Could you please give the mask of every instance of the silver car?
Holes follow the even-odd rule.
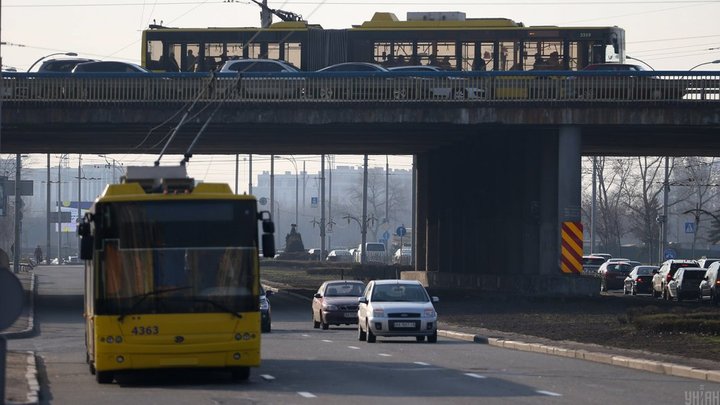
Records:
[[[432,302],[439,302],[438,297],[430,297],[421,283],[414,280],[374,280],[368,284],[363,294],[358,300],[359,304],[358,313],[358,340],[374,344],[377,336],[390,337],[416,337],[417,342],[423,342],[427,336],[428,342],[433,343],[437,342],[437,314]]]

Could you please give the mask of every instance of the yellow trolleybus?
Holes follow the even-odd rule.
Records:
[[[196,185],[186,175],[184,167],[128,167],[126,176],[120,184],[109,185],[84,217],[78,231],[81,237],[81,257],[85,264],[85,307],[87,362],[98,383],[111,383],[118,372],[143,369],[188,368],[220,368],[230,370],[235,379],[248,379],[251,367],[260,365],[261,324],[259,306],[259,221],[262,225],[262,248],[265,256],[274,256],[273,225],[268,212],[258,212],[256,198],[246,195],[234,195],[227,184],[200,183]]]

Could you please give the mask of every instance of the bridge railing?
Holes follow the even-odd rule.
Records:
[[[20,102],[125,103],[158,103],[198,101],[209,102],[223,100],[230,103],[245,102],[304,103],[389,102],[398,103],[413,102],[468,103],[542,102],[603,103],[627,102],[672,103],[720,102],[720,72],[653,71],[649,72],[556,72],[511,72],[479,72],[306,73],[290,74],[223,74],[213,75],[202,73],[154,74],[51,74],[3,73],[0,93],[4,101]]]

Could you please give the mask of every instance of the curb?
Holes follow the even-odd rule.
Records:
[[[517,350],[571,358],[639,370],[653,373],[720,383],[720,370],[709,370],[690,367],[672,363],[667,363],[621,356],[610,355],[605,353],[571,349],[541,344],[494,338],[488,338],[483,336],[446,330],[438,330],[438,335],[449,338],[484,344],[501,348]]]
[[[38,375],[36,361],[35,353],[31,351],[27,351],[27,364],[25,377],[27,381],[28,390],[25,402],[9,401],[4,402],[8,405],[37,405],[39,402],[39,397],[40,385],[37,376]]]
[[[35,331],[34,314],[34,304],[37,286],[36,281],[37,277],[34,272],[30,272],[31,274],[30,286],[28,324],[27,328],[21,331],[13,332],[6,332],[0,333],[3,336],[7,339],[13,339],[29,337],[33,335]]]

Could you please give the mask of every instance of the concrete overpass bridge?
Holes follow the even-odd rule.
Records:
[[[181,121],[186,121],[169,147],[168,153],[183,153],[204,124],[208,123],[194,153],[321,154],[412,154],[416,156],[416,267],[418,275],[439,283],[497,289],[519,288],[538,293],[573,294],[597,291],[596,280],[571,274],[567,266],[582,252],[563,250],[562,223],[580,223],[580,168],[582,155],[718,155],[720,150],[720,75],[707,72],[590,73],[506,72],[498,74],[329,75],[303,74],[278,77],[258,75],[217,77],[193,74],[136,76],[14,75],[3,77],[2,153],[158,153],[166,136]]]

